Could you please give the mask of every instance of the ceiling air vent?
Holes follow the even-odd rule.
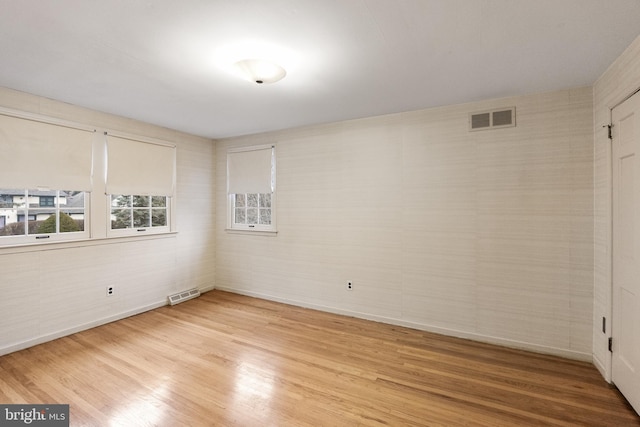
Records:
[[[511,127],[515,127],[515,107],[508,108],[503,108],[494,110],[472,113],[469,116],[469,130],[471,131]]]

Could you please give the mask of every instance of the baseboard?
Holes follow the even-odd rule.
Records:
[[[14,344],[0,348],[0,356],[24,349],[73,334],[79,332],[119,320],[148,311],[164,306],[168,304],[166,298],[157,302],[131,310],[113,315],[77,326],[41,336]]]
[[[580,361],[593,362],[593,355],[590,353],[586,353],[531,343],[507,339],[486,335],[474,333],[408,321],[400,319],[376,315],[315,304],[275,296],[267,294],[239,289],[229,288],[222,286],[216,286],[214,289],[249,296],[279,302],[296,306],[369,320],[394,325],[408,327],[413,329],[482,342],[538,353],[552,355]]]
[[[197,289],[199,289],[201,293],[205,293],[214,290],[215,288],[216,290],[215,285],[209,285],[204,287],[200,287]]]
[[[163,300],[127,311],[90,322],[70,328],[44,335],[31,339],[3,347],[0,347],[0,356],[27,348],[79,332],[119,320],[148,311],[164,306],[168,304],[167,299]],[[201,294],[215,289],[214,285],[199,287]]]

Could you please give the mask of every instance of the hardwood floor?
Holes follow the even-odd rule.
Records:
[[[275,303],[214,290],[194,300],[172,307],[165,307],[15,353],[0,357],[0,403],[70,403],[71,426],[354,426],[518,426],[539,425],[562,426],[639,426],[640,420],[616,389],[609,387],[591,364],[509,349]]]

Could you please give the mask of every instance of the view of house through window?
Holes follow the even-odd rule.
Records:
[[[80,191],[47,190],[25,189],[0,189],[0,238],[10,236],[43,235],[77,232],[85,231],[85,192]]]
[[[123,195],[111,195],[111,229],[114,230],[118,229],[163,227],[168,226],[167,217],[167,196],[161,196]]]

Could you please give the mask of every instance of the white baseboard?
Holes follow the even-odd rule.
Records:
[[[73,334],[79,332],[119,320],[164,306],[168,304],[167,299],[130,310],[113,315],[73,327],[48,334],[0,348],[0,356],[24,349]]]
[[[153,303],[131,310],[113,315],[107,317],[55,332],[37,337],[17,343],[12,344],[4,347],[0,347],[0,356],[27,348],[50,341],[79,332],[119,320],[164,306],[168,304],[167,299]],[[204,286],[199,288],[200,292],[203,293],[216,289],[214,285]]]
[[[201,293],[205,293],[211,291],[215,289],[215,285],[210,285],[206,286],[197,288],[199,289]]]
[[[586,353],[531,343],[507,339],[462,331],[425,324],[412,322],[399,319],[359,312],[303,302],[286,298],[282,298],[267,294],[239,289],[229,288],[222,286],[216,286],[214,289],[249,296],[269,300],[306,308],[375,321],[429,332],[487,343],[544,354],[552,355],[580,361],[593,362],[593,355],[590,353]]]

